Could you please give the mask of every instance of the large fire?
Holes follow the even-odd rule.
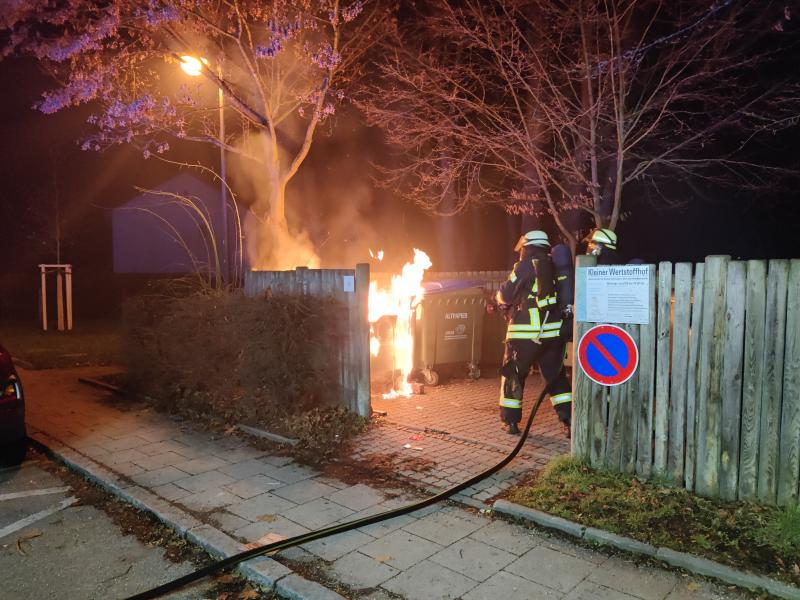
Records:
[[[382,261],[384,257],[384,251],[379,249],[375,252],[372,251],[372,249],[369,249],[370,258],[371,257],[378,260],[378,261]]]
[[[388,316],[396,317],[392,342],[393,346],[393,369],[400,374],[395,380],[394,389],[383,397],[390,398],[410,395],[412,390],[407,378],[414,366],[413,343],[413,318],[415,308],[422,298],[424,291],[422,284],[424,273],[432,264],[427,254],[415,248],[413,262],[404,265],[400,274],[392,276],[390,289],[379,289],[377,281],[371,281],[369,291],[369,322],[374,325],[381,317]],[[371,327],[370,350],[373,356],[377,356],[381,348],[381,342]],[[379,260],[383,258],[383,252],[379,251]]]

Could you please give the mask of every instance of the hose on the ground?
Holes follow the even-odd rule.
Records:
[[[408,505],[345,523],[335,525],[247,550],[218,561],[176,579],[130,597],[126,600],[150,600],[181,588],[215,573],[240,563],[266,554],[281,551],[296,546],[407,514],[427,507],[445,499],[475,484],[497,472],[513,460],[521,450],[526,440],[538,410],[556,377],[544,386],[533,406],[524,429],[516,446],[503,460],[479,474],[431,497]]]

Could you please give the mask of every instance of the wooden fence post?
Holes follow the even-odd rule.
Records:
[[[788,290],[787,297],[792,299],[787,308],[786,319],[785,352],[783,374],[783,390],[781,420],[780,458],[777,501],[781,505],[796,505],[798,498],[798,479],[800,475],[800,308],[797,303],[800,299],[800,259],[791,260],[788,278]]]
[[[581,459],[590,459],[590,398],[591,382],[581,370],[577,360],[573,357],[572,379],[573,401],[572,429],[571,438],[571,451],[573,455]],[[577,286],[582,285],[578,273],[578,268],[596,266],[596,257],[579,255],[576,259],[576,300],[577,298]],[[590,328],[590,323],[578,322],[577,317],[574,322],[573,347],[573,353],[577,352],[578,343],[582,336]]]
[[[767,283],[766,315],[765,320],[764,381],[761,408],[758,481],[758,498],[761,502],[774,504],[777,498],[778,462],[783,376],[788,275],[789,261],[781,259],[769,260]]]
[[[64,331],[65,327],[64,314],[64,277],[61,268],[55,268],[56,278],[56,297],[57,319],[57,327],[58,331]]]
[[[604,443],[604,466],[613,471],[619,471],[621,467],[622,457],[623,418],[625,409],[624,401],[626,397],[625,392],[626,386],[624,384],[604,389],[604,398],[607,409],[606,413],[607,433]]]
[[[742,500],[752,500],[756,498],[761,406],[763,389],[765,313],[766,295],[766,261],[752,260],[747,263],[744,354],[743,363],[743,384],[738,498]]]
[[[72,265],[67,265],[65,269],[66,285],[66,326],[68,331],[73,330],[73,313],[72,290]]]
[[[668,471],[673,482],[677,485],[682,485],[684,478],[686,422],[687,378],[689,351],[692,280],[692,263],[679,263],[675,265],[674,301],[674,314],[672,330],[671,378],[670,395],[669,436]]]
[[[655,425],[653,470],[655,475],[662,475],[666,472],[667,460],[668,422],[670,395],[669,385],[670,365],[670,341],[671,325],[670,321],[672,292],[672,262],[660,262],[658,269],[658,278],[656,362],[656,385],[654,417]]]
[[[692,294],[692,306],[689,357],[687,376],[686,423],[686,447],[684,473],[686,490],[694,491],[696,481],[695,474],[697,462],[697,435],[696,431],[697,417],[697,405],[700,388],[700,381],[698,365],[700,349],[704,297],[705,263],[698,263],[695,268],[694,282]]]
[[[727,268],[730,256],[708,256],[706,262],[704,292],[703,323],[700,344],[700,363],[701,393],[697,398],[697,472],[695,488],[699,494],[709,497],[716,497],[719,491],[720,432],[721,424],[721,386],[722,364],[725,330],[725,299]]]
[[[638,440],[638,410],[639,392],[638,388],[639,378],[638,373],[634,375],[625,385],[624,404],[624,412],[622,416],[622,437],[621,462],[620,467],[622,471],[631,474],[635,472]],[[639,348],[640,326],[630,324],[623,326],[630,334],[635,343]]]
[[[608,398],[607,437],[605,451],[605,461],[607,469],[623,472],[633,472],[635,468],[636,444],[636,416],[635,399],[637,395],[637,387],[638,377],[634,376],[624,384],[611,387],[608,391]],[[638,348],[639,326],[634,324],[619,324],[631,337]]]
[[[638,415],[637,432],[637,455],[636,472],[644,478],[649,478],[652,471],[653,417],[653,408],[655,373],[656,343],[656,274],[654,265],[648,265],[649,271],[649,324],[640,326],[640,338],[639,351],[640,357],[638,371],[638,388],[637,411]]]
[[[46,270],[44,265],[39,265],[41,274],[40,295],[41,314],[42,322],[42,328],[44,331],[48,330],[47,298],[47,291]]]
[[[728,264],[726,287],[726,324],[724,342],[721,391],[721,410],[719,494],[722,499],[732,501],[737,498],[741,416],[742,370],[744,342],[746,286],[746,263],[735,261]]]

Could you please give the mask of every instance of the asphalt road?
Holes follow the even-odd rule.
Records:
[[[134,534],[124,535],[122,528],[132,531],[137,527],[141,530],[143,517],[125,505],[113,503],[114,511],[109,510],[104,494],[97,489],[87,494],[81,478],[66,472],[41,454],[29,452],[27,460],[19,466],[0,468],[0,598],[35,600],[43,599],[74,600],[98,599],[107,600],[120,599],[194,570],[197,566],[184,556],[187,552],[174,552],[177,543],[173,538],[171,547],[160,539],[143,542]],[[238,593],[223,594],[219,582],[206,582],[168,597],[173,599],[220,598],[236,598]],[[192,549],[188,553],[196,562],[198,550]]]

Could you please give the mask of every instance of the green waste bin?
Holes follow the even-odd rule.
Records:
[[[446,372],[454,376],[466,375],[474,380],[480,377],[483,327],[486,303],[483,282],[475,281],[452,280],[440,282],[424,282],[425,294],[415,310],[414,358],[415,372],[421,375],[426,385],[438,385],[440,373]]]
[[[482,364],[484,368],[488,367],[499,368],[502,366],[505,349],[505,341],[507,329],[507,322],[503,313],[499,309],[490,313],[486,313],[484,317],[484,326],[482,340]]]

